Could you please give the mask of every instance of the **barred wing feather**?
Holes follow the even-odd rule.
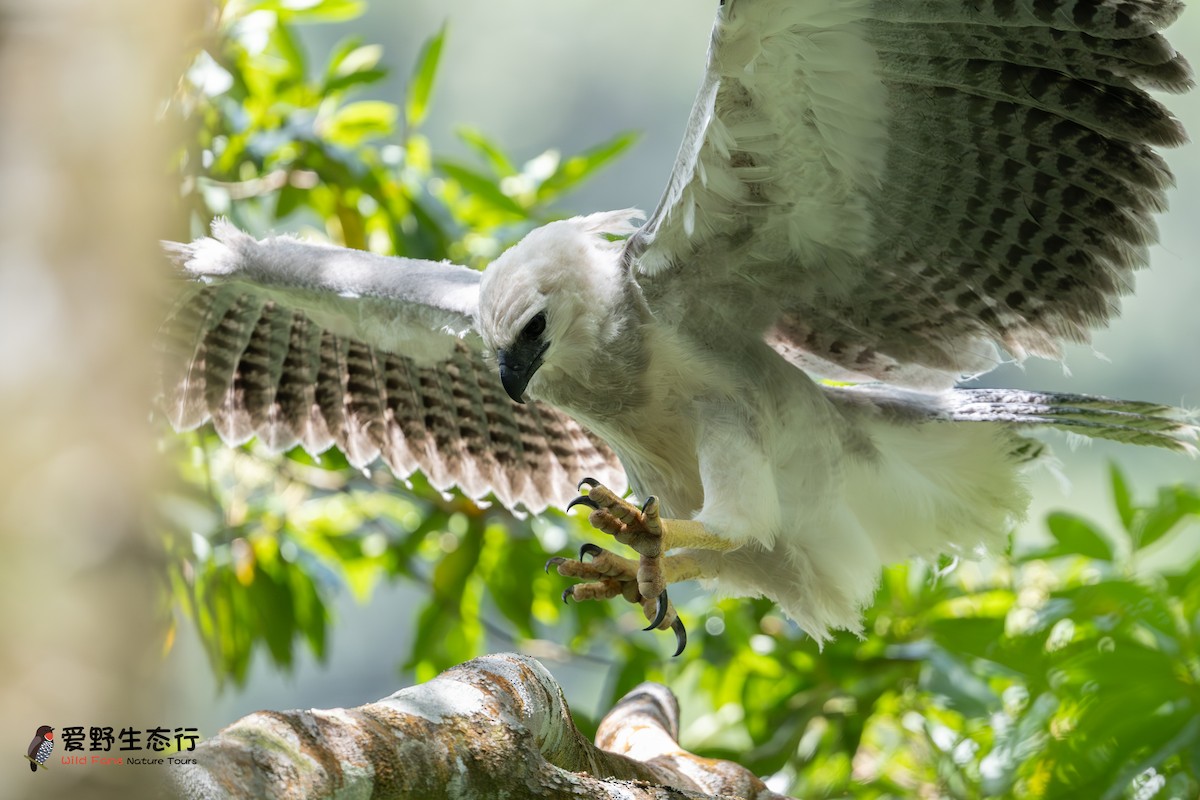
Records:
[[[1154,148],[1185,142],[1182,126],[1145,90],[1183,91],[1193,85],[1189,66],[1160,33],[1183,8],[1170,0],[990,0],[978,4],[943,0],[727,0],[718,16],[703,84],[668,189],[646,225],[629,241],[626,254],[657,313],[717,347],[739,328],[762,336],[799,366],[835,377],[871,378],[933,388],[997,365],[999,345],[1015,356],[1058,356],[1062,341],[1086,341],[1089,329],[1107,322],[1156,236],[1152,213],[1163,210],[1172,177]]]
[[[211,283],[191,286],[164,324],[159,339],[164,356],[162,404],[173,427],[190,430],[211,419],[223,441],[238,445],[256,436],[270,449],[281,452],[298,444],[314,455],[336,445],[354,466],[366,466],[379,457],[402,479],[420,469],[439,490],[457,486],[476,500],[492,493],[508,508],[521,504],[533,512],[570,502],[577,479],[588,474],[622,488],[626,480],[618,461],[605,444],[567,416],[542,404],[515,405],[506,395],[494,368],[487,364],[470,327],[478,276],[466,268],[385,258],[281,238],[259,242],[227,226],[217,226],[217,238],[171,247],[184,270]]]

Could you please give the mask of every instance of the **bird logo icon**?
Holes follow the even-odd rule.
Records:
[[[30,764],[30,770],[36,773],[39,767],[43,769],[48,769],[45,764],[54,747],[53,737],[53,727],[45,725],[38,728],[34,737],[29,745],[26,757]]]

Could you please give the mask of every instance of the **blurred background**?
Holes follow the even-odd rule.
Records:
[[[766,604],[681,593],[676,599],[693,635],[687,654],[672,663],[668,638],[643,633],[632,607],[558,605],[566,580],[542,575],[541,563],[593,536],[572,519],[514,520],[415,482],[410,493],[381,470],[359,475],[337,458],[270,457],[251,446],[228,451],[209,433],[171,434],[138,398],[149,396],[149,341],[160,311],[156,239],[197,236],[215,213],[259,234],[289,229],[377,250],[483,264],[534,224],[557,215],[634,206],[652,210],[667,179],[701,73],[715,4],[684,0],[361,3],[345,0],[196,3],[150,12],[131,0],[105,10],[86,2],[0,5],[0,52],[6,113],[0,246],[0,345],[4,350],[4,594],[6,606],[5,699],[13,760],[43,718],[197,726],[206,736],[256,708],[353,706],[376,699],[480,652],[519,649],[544,659],[587,729],[620,693],[645,678],[664,680],[684,699],[685,746],[755,766],[779,788],[808,796],[1076,796],[1082,785],[1118,796],[1183,796],[1197,786],[1194,764],[1138,729],[1100,739],[1116,728],[1070,687],[1113,688],[1164,669],[1158,697],[1101,694],[1110,707],[1153,727],[1190,734],[1176,750],[1195,746],[1196,621],[1179,621],[1195,594],[1196,495],[1200,466],[1177,454],[1049,437],[1062,469],[1035,473],[1035,499],[1014,557],[975,565],[904,566],[888,572],[863,643],[843,637],[823,653]],[[1164,153],[1178,180],[1157,246],[1119,320],[1058,363],[1030,362],[993,371],[982,382],[1200,406],[1200,314],[1200,149],[1193,145]],[[1188,13],[1168,32],[1174,45],[1200,62],[1200,17]],[[1107,641],[1155,652],[1160,661],[1088,661]],[[1162,98],[1191,131],[1200,131],[1200,93]],[[117,793],[145,786],[105,774]],[[30,786],[28,776],[3,774],[4,785]],[[91,788],[96,770],[73,777]]]

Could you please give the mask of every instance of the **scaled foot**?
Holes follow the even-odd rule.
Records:
[[[546,563],[547,572],[553,565],[559,575],[581,579],[585,582],[568,587],[563,593],[563,600],[603,600],[620,596],[630,602],[641,605],[644,613],[651,623],[645,630],[672,628],[677,640],[676,656],[682,652],[687,642],[686,629],[664,590],[656,597],[644,597],[639,590],[639,563],[620,556],[591,543],[581,546],[578,560],[559,557],[551,558]]]
[[[677,656],[686,644],[686,630],[672,607],[666,589],[668,582],[665,567],[663,526],[659,516],[657,499],[652,495],[640,509],[624,500],[594,479],[584,478],[578,486],[582,494],[568,505],[567,510],[577,505],[584,505],[592,509],[588,519],[593,526],[634,549],[641,556],[636,563],[589,544],[580,549],[580,560],[552,559],[546,565],[555,564],[560,575],[582,578],[590,582],[577,585],[564,592],[564,599],[606,599],[619,595],[642,606],[651,624],[645,630],[673,628],[678,640]],[[586,555],[593,556],[591,561],[583,561]]]

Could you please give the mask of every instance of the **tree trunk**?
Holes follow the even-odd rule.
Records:
[[[411,798],[415,800],[463,800],[467,798],[620,798],[636,800],[655,798],[742,798],[746,800],[784,800],[744,767],[730,762],[697,757],[678,745],[678,704],[668,688],[647,682],[626,695],[601,723],[594,746],[575,728],[560,687],[542,665],[529,657],[507,654],[482,657],[451,669],[425,684],[405,689],[383,700],[351,709],[256,712],[236,722],[196,748],[196,763],[173,770],[176,788],[186,798]]]
[[[160,549],[146,531],[148,486],[155,478],[153,428],[147,421],[153,385],[151,350],[165,270],[158,240],[177,233],[169,225],[178,188],[167,172],[171,154],[182,135],[159,119],[186,61],[185,30],[199,30],[205,4],[197,0],[0,0],[0,572],[0,641],[0,707],[5,708],[6,751],[0,761],[0,784],[4,798],[80,797],[123,800],[148,794],[155,779],[149,771],[132,769],[73,769],[60,764],[64,749],[61,738],[44,769],[32,774],[21,753],[40,726],[65,727],[183,725],[162,713],[159,677],[164,620],[156,582],[162,574]]]

